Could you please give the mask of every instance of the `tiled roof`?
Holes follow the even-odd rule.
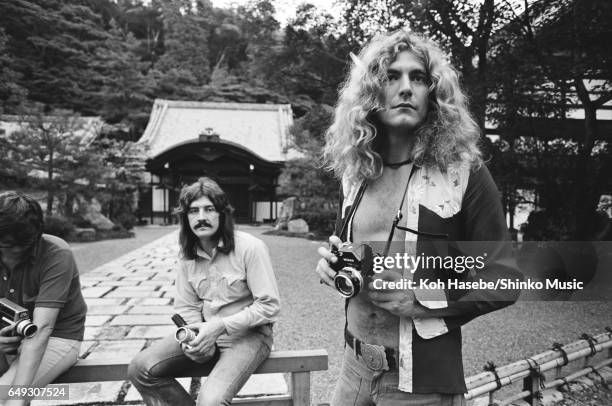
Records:
[[[87,144],[93,141],[99,135],[104,124],[103,120],[97,116],[89,116],[81,117],[75,116],[73,124],[70,124],[73,128],[75,135],[83,137],[81,141]],[[4,115],[0,115],[0,129],[4,130],[6,135],[25,128],[27,123],[35,123],[40,119],[33,116]],[[43,116],[43,120],[45,123],[60,120],[64,120],[64,117],[50,116]]]
[[[179,144],[189,141],[198,139],[200,134],[206,133],[208,128],[222,140],[231,142],[239,145],[270,161],[285,161],[287,157],[286,150],[288,146],[288,130],[292,122],[292,111],[289,104],[261,104],[210,102],[176,101],[157,99],[154,104],[147,127],[139,142],[148,145],[150,157],[154,157],[167,150]]]

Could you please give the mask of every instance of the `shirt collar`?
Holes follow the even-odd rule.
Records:
[[[219,239],[217,243],[217,246],[213,249],[212,256],[209,256],[198,244],[196,247],[196,255],[200,257],[208,259],[212,259],[216,254],[218,250],[218,248],[220,248],[224,247],[223,239]]]

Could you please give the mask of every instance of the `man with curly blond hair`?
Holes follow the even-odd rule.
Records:
[[[341,201],[335,236],[330,237],[330,249],[322,247],[316,271],[322,283],[344,290],[346,301],[345,351],[342,370],[331,405],[464,405],[465,384],[462,363],[461,326],[479,315],[507,306],[518,298],[518,291],[476,290],[449,288],[448,281],[462,282],[493,281],[502,278],[521,279],[507,243],[508,233],[497,189],[482,159],[477,143],[480,136],[479,128],[471,116],[455,70],[435,42],[403,30],[389,34],[376,36],[353,59],[350,75],[341,89],[333,123],[327,132],[324,154],[328,166],[342,182]],[[355,294],[346,288],[346,278],[337,278],[338,249],[358,253],[357,246],[364,247],[359,269],[363,286]],[[466,265],[466,254],[484,251],[484,255]],[[432,257],[436,265],[432,267],[413,261]],[[422,288],[421,281],[437,282],[437,287]],[[458,243],[466,241],[487,242],[476,247]],[[442,266],[442,259],[451,260],[452,267]]]

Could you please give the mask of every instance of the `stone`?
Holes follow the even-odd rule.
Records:
[[[129,307],[127,306],[89,306],[87,312],[88,315],[116,315],[125,313]]]
[[[91,340],[95,339],[98,334],[100,333],[101,327],[93,327],[87,326],[85,327],[84,336],[84,340]]]
[[[69,384],[69,400],[36,400],[31,402],[32,406],[78,405],[83,404],[116,402],[120,391],[123,385],[123,381],[119,382],[100,382],[78,383],[73,383]]]
[[[153,291],[150,289],[146,291],[140,290],[135,290],[127,288],[119,288],[107,294],[105,297],[112,297],[135,298],[139,297],[144,298],[158,298],[162,296],[164,292],[162,291]]]
[[[309,231],[309,227],[306,221],[302,219],[297,219],[293,220],[288,221],[288,231],[294,233],[308,233]]]
[[[77,197],[77,202],[79,207],[77,212],[80,217],[91,224],[95,229],[102,230],[111,230],[116,226],[112,221],[102,214],[101,209],[101,204],[93,197],[89,202],[81,195]]]
[[[132,306],[153,306],[172,305],[173,301],[172,298],[133,298],[128,301],[125,305]]]
[[[84,298],[100,298],[109,292],[114,288],[110,287],[88,287],[90,288],[86,288],[82,289],[82,294]]]
[[[157,314],[168,315],[169,318],[173,313],[174,315],[174,310],[172,306],[137,306],[130,309],[127,313],[130,314]]]
[[[162,338],[170,335],[174,333],[176,328],[174,325],[153,325],[149,326],[136,326],[132,328],[127,335],[126,338],[131,339],[153,339]]]
[[[235,397],[248,397],[266,395],[282,395],[288,393],[288,387],[282,373],[275,373],[271,374],[255,374],[250,377],[243,387]]]
[[[89,360],[119,360],[124,361],[133,358],[144,346],[146,342],[143,338],[139,340],[111,340],[101,341],[98,346],[86,359]]]
[[[129,402],[137,401],[141,401],[142,398],[136,388],[132,384],[125,395],[124,401]],[[192,378],[178,378],[177,380],[182,387],[188,392],[190,391],[191,381]]]
[[[112,306],[121,304],[125,299],[121,298],[85,298],[85,301],[88,307],[95,306]]]
[[[114,318],[110,323],[111,326],[124,325],[134,326],[143,325],[158,325],[173,324],[172,320],[168,317],[161,315],[119,315]]]
[[[87,315],[86,317],[85,326],[101,326],[105,324],[108,320],[110,320],[111,316],[105,315]]]
[[[290,197],[281,202],[280,212],[277,218],[275,225],[275,229],[280,230],[287,229],[289,220],[293,217],[294,210],[296,199],[296,197]]]

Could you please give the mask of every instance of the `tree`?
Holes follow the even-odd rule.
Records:
[[[597,111],[612,99],[611,67],[612,52],[603,39],[612,32],[612,6],[609,2],[596,0],[580,1],[551,0],[540,2],[525,2],[525,11],[497,37],[499,45],[494,48],[494,66],[513,66],[516,72],[511,76],[496,76],[499,86],[497,90],[492,116],[504,127],[510,130],[528,118],[534,122],[538,119],[549,119],[562,129],[569,127],[569,112],[582,110],[584,114],[582,134],[563,135],[555,137],[544,134],[531,134],[541,139],[541,143],[534,143],[530,154],[537,154],[539,158],[533,165],[539,169],[540,182],[534,185],[539,197],[538,205],[546,209],[552,220],[567,229],[566,238],[586,239],[592,234],[589,229],[600,196],[609,186],[609,176],[603,169],[610,166],[611,156],[608,141],[604,141],[598,124]],[[513,146],[515,139],[506,135],[506,140]],[[553,132],[552,123],[549,132]]]
[[[331,121],[332,108],[328,106],[317,106],[295,122],[291,129],[293,148],[301,153],[302,157],[287,161],[279,181],[281,195],[297,197],[299,204],[298,215],[306,220],[311,228],[327,236],[333,232],[333,227],[337,212],[338,183],[330,172],[323,167],[321,160],[321,152],[324,141],[324,134]]]
[[[56,110],[50,115],[44,115],[39,105],[20,118],[21,129],[0,138],[0,154],[8,158],[1,161],[0,171],[31,188],[42,188],[47,191],[46,215],[51,215],[54,211],[55,201],[63,204],[55,209],[68,217],[73,215],[72,209],[75,198],[79,193],[88,197],[101,196],[110,196],[108,213],[112,220],[126,214],[120,206],[127,200],[134,199],[128,194],[132,194],[137,190],[144,163],[144,153],[132,144],[108,139],[99,139],[96,131],[91,131],[94,123],[69,111]]]

